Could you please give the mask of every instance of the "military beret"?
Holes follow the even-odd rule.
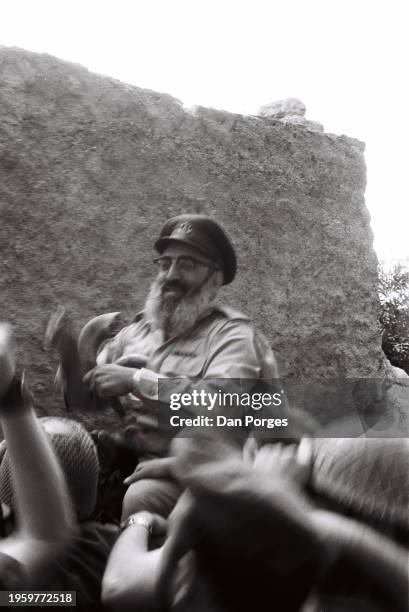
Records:
[[[159,238],[154,245],[156,249],[161,255],[167,245],[177,242],[185,244],[194,248],[214,261],[221,261],[223,270],[223,285],[229,284],[235,277],[237,266],[237,260],[234,248],[225,232],[219,224],[209,217],[205,215],[193,214],[182,214],[168,220],[162,228]]]

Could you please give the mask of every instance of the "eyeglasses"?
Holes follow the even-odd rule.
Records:
[[[221,269],[209,263],[204,262],[188,256],[181,256],[173,258],[168,256],[161,256],[153,260],[153,263],[158,267],[160,271],[164,272],[169,270],[174,262],[180,272],[191,272],[195,271],[198,266],[205,266],[215,271]]]

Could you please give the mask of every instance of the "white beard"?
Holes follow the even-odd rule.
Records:
[[[155,329],[162,329],[167,337],[179,335],[194,325],[196,321],[200,318],[212,303],[216,295],[217,291],[212,280],[213,274],[206,278],[202,285],[191,295],[184,294],[179,297],[168,296],[162,293],[162,283],[155,279],[152,284],[145,305],[146,316]]]

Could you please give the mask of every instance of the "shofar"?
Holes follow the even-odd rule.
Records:
[[[96,366],[97,353],[101,344],[115,334],[118,326],[119,312],[109,313],[97,316],[86,323],[82,329],[77,341],[73,332],[71,323],[65,311],[61,305],[51,317],[46,330],[44,343],[46,348],[54,348],[58,351],[60,361],[54,381],[61,390],[67,410],[75,409],[80,410],[101,409],[109,407],[113,408],[120,416],[124,416],[125,412],[118,398],[102,398],[91,392],[83,381],[83,376],[91,369]]]

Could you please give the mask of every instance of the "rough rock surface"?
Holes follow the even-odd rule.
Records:
[[[306,118],[295,115],[289,115],[280,120],[285,123],[289,123],[293,125],[298,125],[312,131],[319,132],[325,131],[323,125],[318,122],[305,119]]]
[[[324,131],[323,125],[318,122],[305,119],[306,107],[298,98],[287,98],[282,100],[281,100],[264,105],[258,110],[258,116],[269,119],[278,120],[282,122],[300,126],[311,131],[320,132]]]
[[[287,98],[276,101],[261,106],[258,112],[258,115],[264,117],[269,117],[277,119],[281,119],[287,116],[293,116],[304,117],[306,112],[306,107],[302,101],[296,98]]]
[[[377,320],[376,261],[364,195],[366,177],[362,142],[345,137],[315,133],[287,123],[202,108],[190,114],[171,96],[133,87],[54,58],[16,49],[0,48],[0,253],[2,264],[0,317],[16,324],[22,363],[32,376],[39,401],[51,411],[59,399],[49,394],[55,366],[41,346],[48,315],[62,302],[80,324],[98,313],[119,310],[129,313],[142,306],[152,275],[152,242],[167,216],[197,210],[214,216],[226,227],[238,251],[240,273],[221,299],[250,314],[272,342],[283,376],[380,376],[384,370]]]

